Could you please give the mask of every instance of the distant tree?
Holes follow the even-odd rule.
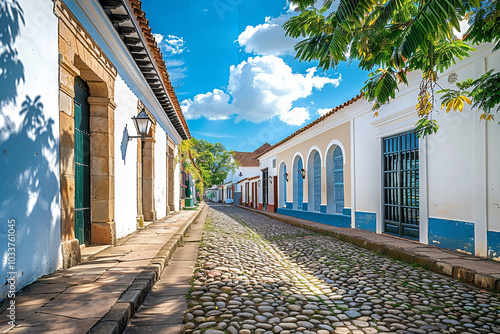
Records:
[[[338,62],[357,60],[361,69],[372,71],[362,90],[365,98],[373,103],[374,116],[378,115],[378,109],[395,97],[401,83],[407,84],[407,72],[414,70],[422,70],[422,78],[416,108],[419,118],[416,126],[418,135],[427,135],[437,131],[438,125],[432,118],[432,112],[435,108],[435,90],[438,79],[438,74],[454,64],[457,59],[461,60],[474,50],[467,42],[482,43],[499,41],[500,13],[498,1],[494,0],[397,0],[338,0],[338,8],[332,11],[333,0],[325,0],[321,9],[315,7],[316,0],[291,0],[301,13],[288,20],[284,25],[287,35],[297,38],[304,38],[295,45],[296,58],[305,61],[318,60],[320,69],[325,70],[337,66]],[[449,93],[443,104],[449,109],[461,110],[464,103],[472,103],[484,111],[480,119],[493,120],[490,106],[498,101],[498,90],[487,90],[483,88],[499,87],[498,74],[490,73],[483,77],[463,84],[461,90],[453,92],[445,89],[439,92]],[[468,19],[470,26],[463,39],[458,39],[454,34],[453,29],[460,30],[460,23]],[[473,87],[470,93],[464,90]],[[495,50],[500,47],[497,43]]]
[[[222,144],[218,143],[213,144],[207,141],[193,138],[183,141],[179,147],[179,157],[183,164],[186,171],[190,173],[197,181],[198,190],[202,193],[205,188],[220,184],[225,180],[230,172],[233,173],[239,165],[232,159],[232,151],[228,151]]]

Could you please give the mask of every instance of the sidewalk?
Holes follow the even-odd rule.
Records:
[[[66,270],[61,270],[41,278],[21,291],[16,296],[16,326],[9,331],[7,314],[8,298],[0,304],[0,333],[76,333],[120,333],[158,278],[204,205],[200,205],[197,210],[186,210],[151,224],[144,229],[136,232],[118,241],[117,246],[107,248],[94,256],[89,261]]]
[[[410,263],[414,263],[434,271],[480,287],[484,289],[500,291],[500,262],[482,258],[459,252],[423,244],[418,242],[385,234],[378,234],[358,229],[344,228],[331,226],[276,213],[258,210],[253,208],[237,205],[239,207],[267,216],[271,218],[320,233],[326,233],[346,242],[384,254],[392,258]]]

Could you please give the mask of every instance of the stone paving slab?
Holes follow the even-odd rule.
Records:
[[[192,277],[195,266],[198,250],[207,213],[206,207],[197,218],[183,244],[175,254],[157,282],[146,297],[140,308],[130,321],[125,331],[126,334],[141,333],[166,333],[177,334],[183,332],[182,319],[185,311],[187,307],[186,296],[190,287],[190,281]]]
[[[157,221],[125,238],[118,240],[117,246],[106,248],[80,265],[45,276],[18,292],[16,296],[16,326],[12,328],[8,324],[7,309],[9,298],[0,303],[0,333],[120,333],[132,315],[156,281],[171,257],[184,238],[191,224],[201,211],[204,205],[195,210],[184,210],[166,219]]]
[[[420,264],[434,271],[480,287],[484,289],[500,291],[500,262],[484,259],[467,254],[430,245],[426,245],[412,240],[408,240],[384,234],[378,234],[358,229],[336,227],[297,218],[277,213],[258,210],[244,206],[236,205],[238,207],[246,209],[286,223],[308,229],[316,232],[328,234],[353,244],[382,253],[390,257],[407,262]]]

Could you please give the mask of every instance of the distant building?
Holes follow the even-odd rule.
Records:
[[[270,144],[266,143],[252,152],[243,152],[237,151],[233,152],[233,160],[239,164],[238,168],[224,180],[224,202],[227,203],[244,204],[244,199],[241,192],[243,191],[240,181],[259,174],[260,168],[258,156],[266,152],[271,146]]]

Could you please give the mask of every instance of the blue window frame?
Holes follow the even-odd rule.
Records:
[[[300,157],[297,166],[297,198],[298,208],[301,209],[302,209],[303,196],[303,179],[300,172],[303,167],[302,157],[301,159]]]
[[[320,211],[321,197],[321,160],[320,156],[318,152],[316,152],[313,159],[313,183],[314,189],[313,187],[314,193],[314,210],[316,211]]]
[[[340,147],[337,147],[333,154],[333,163],[334,185],[334,207],[335,213],[342,213],[344,206],[344,189],[343,166],[343,156]]]

